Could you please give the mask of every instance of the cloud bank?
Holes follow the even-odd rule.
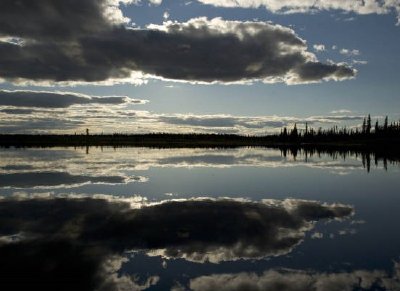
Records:
[[[274,13],[309,13],[321,11],[338,10],[346,12],[350,12],[363,15],[370,14],[381,14],[396,13],[399,22],[400,5],[400,1],[396,0],[356,0],[348,1],[334,0],[336,1],[328,0],[197,0],[202,3],[222,7],[231,7],[254,8],[264,7]]]
[[[160,114],[147,111],[135,110],[132,105],[145,104],[147,100],[134,99],[123,96],[110,96],[106,97],[92,96],[78,93],[20,90],[14,91],[0,90],[0,132],[5,133],[83,133],[88,127],[92,133],[113,133],[117,132],[132,133],[165,132],[185,132],[257,134],[275,133],[285,126],[292,127],[296,122],[300,129],[306,122],[310,126],[316,127],[337,124],[360,123],[364,117],[360,115],[348,115],[349,112],[334,112],[340,114],[320,116],[301,117],[287,116],[237,116],[226,114],[201,115],[197,114]]]
[[[129,97],[113,96],[97,97],[99,96],[90,96],[83,94],[68,92],[58,92],[36,91],[24,91],[20,90],[14,91],[4,90],[0,90],[0,106],[23,107],[48,108],[66,108],[75,105],[104,104],[102,105],[125,105],[129,103],[142,104],[146,102],[145,100],[130,99]],[[14,112],[17,114],[22,114],[25,112],[20,110]],[[9,111],[7,112],[11,113],[14,111]],[[29,113],[32,111],[24,111]]]
[[[120,2],[127,4],[134,1],[89,0],[82,4],[77,0],[59,1],[45,1],[33,2],[29,0],[14,1],[6,0],[0,4],[0,45],[0,78],[16,83],[56,83],[63,84],[109,82],[121,80],[140,83],[149,78],[157,78],[196,83],[229,83],[261,81],[267,83],[284,82],[288,84],[319,82],[323,80],[341,80],[353,78],[357,72],[346,64],[320,63],[314,54],[307,51],[307,44],[290,28],[263,22],[251,22],[229,21],[218,18],[213,19],[197,18],[181,23],[168,21],[161,25],[150,25],[144,29],[125,26],[129,20],[124,17],[119,7]]]

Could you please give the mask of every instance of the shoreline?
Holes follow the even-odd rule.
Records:
[[[380,138],[368,137],[353,139],[349,138],[343,139],[339,137],[315,139],[310,140],[303,137],[298,137],[294,139],[288,139],[284,140],[280,137],[276,135],[260,136],[252,136],[209,134],[139,134],[125,135],[121,134],[93,135],[68,135],[54,134],[50,135],[24,134],[0,134],[0,147],[84,147],[88,146],[121,147],[132,147],[187,148],[197,147],[201,148],[208,147],[259,147],[282,148],[329,148],[359,150],[370,150],[383,149],[400,152],[400,138]]]

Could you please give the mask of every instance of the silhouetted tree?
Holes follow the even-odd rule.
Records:
[[[371,117],[369,113],[368,115],[366,127],[366,134],[370,134],[371,130]]]
[[[287,132],[287,128],[285,127],[284,126],[283,133],[283,137],[286,138],[288,134]]]
[[[383,130],[385,131],[383,132],[387,132],[388,128],[388,116],[385,117],[385,118]]]
[[[295,138],[299,137],[298,136],[297,124],[295,122],[294,127],[291,133],[291,137]]]
[[[366,118],[363,119],[362,129],[362,133],[365,134],[366,132]]]

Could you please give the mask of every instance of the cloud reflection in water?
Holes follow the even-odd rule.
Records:
[[[192,290],[195,291],[212,291],[216,290],[223,291],[260,291],[264,290],[273,291],[323,291],[382,290],[399,290],[400,286],[400,263],[394,263],[394,269],[393,274],[389,274],[385,271],[377,270],[370,271],[366,270],[356,270],[352,272],[324,273],[286,269],[276,270],[268,270],[259,275],[254,273],[222,274],[217,274],[198,277],[190,280],[189,286],[185,286],[178,284],[171,290],[176,291]]]
[[[0,279],[2,286],[27,286],[40,285],[42,290],[65,290],[78,287],[85,290],[118,290],[119,286],[149,286],[157,283],[158,277],[153,275],[138,282],[136,277],[118,273],[125,251],[141,250],[153,255],[158,254],[172,258],[184,258],[191,261],[200,262],[209,261],[215,263],[227,260],[263,258],[288,253],[304,238],[305,232],[312,229],[315,221],[323,219],[337,219],[349,217],[354,212],[352,207],[338,204],[328,205],[313,201],[293,200],[253,202],[227,199],[198,199],[152,203],[135,210],[129,203],[115,200],[81,198],[13,199],[5,198],[0,201]]]

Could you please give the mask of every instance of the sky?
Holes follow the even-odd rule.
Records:
[[[380,122],[387,115],[396,122],[400,117],[399,79],[400,57],[400,0],[333,1],[323,0],[125,0],[39,0],[2,0],[0,4],[0,133],[83,133],[88,127],[92,133],[200,132],[211,133],[265,134],[278,132],[285,126],[291,128],[296,122],[301,129],[306,123],[313,128],[339,126],[358,127],[367,113]]]

